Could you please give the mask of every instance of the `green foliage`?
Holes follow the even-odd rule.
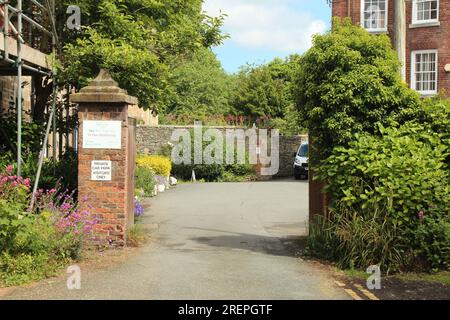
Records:
[[[60,262],[50,261],[48,255],[44,254],[37,255],[23,254],[13,256],[3,251],[0,256],[0,285],[5,286],[11,286],[20,285],[50,277],[56,275],[56,273],[64,264]]]
[[[139,164],[136,168],[135,177],[136,175],[135,184],[135,188],[143,192],[143,196],[148,197],[149,197],[153,196],[154,190],[154,188],[156,185],[155,175],[153,170],[145,166],[140,166]]]
[[[268,129],[278,129],[281,135],[292,136],[307,133],[307,130],[299,124],[299,114],[297,110],[293,106],[289,106],[284,117],[285,118],[277,118],[269,120],[267,124],[263,126]]]
[[[372,264],[380,264],[383,270],[388,271],[440,268],[448,268],[450,235],[448,221],[450,214],[448,204],[450,200],[449,172],[444,163],[450,150],[442,139],[442,135],[429,129],[427,125],[412,122],[398,128],[392,127],[387,129],[380,126],[380,136],[367,134],[357,135],[348,147],[336,147],[329,158],[324,161],[318,170],[318,178],[327,182],[326,190],[334,200],[331,207],[331,214],[325,227],[330,237],[312,236],[311,241],[312,251],[319,255],[326,252],[318,249],[332,246],[333,258],[343,268],[364,268]]]
[[[318,178],[330,182],[326,190],[332,195],[333,199],[339,199],[350,207],[364,209],[369,205],[373,207],[385,205],[388,212],[392,213],[393,223],[400,226],[418,223],[417,214],[421,209],[429,213],[445,212],[449,200],[448,175],[443,165],[448,151],[436,134],[424,132],[420,126],[412,124],[403,126],[399,129],[393,128],[385,129],[381,127],[382,138],[366,134],[357,137],[355,141],[350,143],[348,148],[336,147],[332,155],[320,166]]]
[[[230,112],[229,100],[231,92],[231,79],[222,68],[221,64],[217,59],[214,53],[208,49],[202,49],[197,52],[192,59],[183,62],[172,71],[169,82],[173,89],[173,94],[169,97],[170,101],[167,108],[166,113],[180,117],[189,117],[191,125],[197,120],[200,121],[207,116],[214,115],[224,115]]]
[[[417,112],[416,119],[415,121],[432,132],[434,132],[439,135],[443,144],[450,150],[450,100],[443,97],[438,96],[436,97],[423,100],[422,106]],[[450,156],[447,156],[446,161],[447,170],[450,170]]]
[[[169,98],[167,96],[169,71],[178,61],[200,49],[220,44],[224,37],[220,31],[223,21],[223,17],[211,18],[202,13],[202,0],[174,1],[146,0],[78,0],[64,2],[58,9],[57,14],[63,23],[65,9],[67,5],[79,5],[82,9],[82,21],[84,25],[81,33],[60,28],[64,48],[59,79],[62,84],[70,84],[79,89],[98,73],[99,68],[109,69],[122,88],[139,98],[140,107],[163,110]]]
[[[400,65],[396,53],[392,48],[390,38],[385,35],[371,35],[361,27],[352,25],[348,19],[341,23],[335,20],[331,31],[324,35],[315,35],[312,48],[302,56],[296,79],[296,95],[297,107],[300,113],[300,122],[305,124],[314,140],[314,147],[321,151],[313,153],[311,160],[314,164],[328,157],[334,146],[345,146],[353,139],[355,134],[365,132],[374,134],[377,130],[376,123],[381,122],[386,127],[394,121],[402,121],[413,115],[419,103],[419,96],[402,81],[398,72]]]
[[[310,159],[317,168],[317,179],[327,182],[325,190],[331,197],[330,215],[311,225],[310,252],[314,255],[335,261],[342,268],[366,268],[377,263],[385,271],[448,269],[449,254],[450,166],[450,106],[448,101],[437,98],[422,101],[418,99],[418,94],[402,83],[398,71],[400,65],[387,36],[374,36],[347,20],[342,23],[335,19],[332,30],[328,34],[315,37],[313,47],[302,57],[297,80],[297,105],[301,121],[305,122],[313,139],[315,150]]]
[[[8,153],[10,157],[17,158],[17,114],[14,107],[1,114],[0,139],[0,153],[4,158]],[[22,150],[23,154],[38,153],[40,150],[41,145],[45,133],[43,127],[38,124],[24,121],[22,124]]]
[[[424,222],[419,228],[415,234],[415,244],[418,248],[419,255],[426,257],[428,264],[434,271],[441,270],[450,270],[450,216],[447,212],[447,215],[441,218],[429,217],[430,216],[425,217]]]
[[[373,207],[367,214],[354,211],[343,204],[337,206],[335,210],[331,210],[330,217],[317,216],[311,227],[311,234],[308,240],[308,252],[315,256],[335,261],[340,268],[356,268],[365,270],[369,265],[380,265],[383,271],[388,272],[397,270],[406,264],[405,257],[402,253],[402,239],[397,238],[396,227],[391,225],[389,219],[383,211]]]
[[[127,230],[127,245],[133,247],[138,247],[145,243],[147,240],[147,234],[145,230],[141,224],[136,224]]]
[[[205,164],[197,165],[173,165],[172,174],[179,179],[187,181],[191,180],[193,169],[197,180],[203,180],[209,182],[242,182],[252,180],[256,175],[254,167],[249,164],[236,164],[232,165],[220,164],[213,164],[209,165]]]
[[[20,250],[24,245],[25,247],[29,244],[28,237],[28,232],[33,227],[34,221],[34,217],[29,213],[25,213],[26,203],[16,202],[10,202],[5,199],[0,199],[0,252],[6,252]]]
[[[0,285],[10,285],[21,284],[28,281],[40,279],[51,274],[64,264],[69,261],[78,259],[85,236],[90,235],[93,227],[97,222],[91,218],[90,213],[85,210],[81,210],[71,194],[58,192],[57,187],[47,191],[39,190],[36,194],[36,200],[33,208],[29,208],[31,195],[30,180],[14,175],[12,166],[7,166],[4,171],[1,167],[0,177]]]
[[[39,215],[24,211],[24,205],[13,203],[0,199],[0,253],[0,285],[19,285],[27,282],[41,279],[53,275],[62,266],[70,260],[79,258],[80,248],[81,242],[75,241],[72,234],[65,234],[58,232],[52,221],[48,219],[46,215]]]
[[[45,159],[42,168],[39,184],[39,188],[47,190],[52,188],[56,185],[59,184],[62,189],[67,189],[72,191],[77,189],[78,183],[78,160],[77,153],[72,148],[68,148],[57,162],[54,167],[52,159]],[[23,155],[22,170],[22,176],[31,177],[31,183],[34,183],[37,171],[39,153],[27,153]],[[4,168],[11,163],[15,163],[16,159],[14,155],[10,152],[0,155],[0,168]]]
[[[248,65],[242,68],[240,72],[236,75],[234,92],[231,102],[235,114],[239,114],[256,117],[254,118],[267,116],[273,118],[284,118],[289,107],[293,104],[292,89],[292,84],[294,77],[294,72],[301,57],[294,55],[285,60],[277,59],[265,65],[259,66],[252,66]]]
[[[179,179],[187,181],[191,180],[193,169],[197,180],[203,180],[209,182],[247,180],[252,179],[256,174],[255,169],[249,162],[248,154],[245,155],[245,160],[243,164],[238,163],[237,149],[234,150],[233,164],[226,164],[226,144],[224,143],[222,154],[222,164],[217,163],[209,164],[195,164],[195,150],[201,148],[200,152],[203,152],[210,143],[214,143],[214,141],[209,142],[204,140],[202,145],[196,145],[193,138],[191,141],[191,147],[190,164],[174,164],[172,170],[172,174]],[[189,136],[194,137],[194,131],[192,128]],[[212,157],[216,157],[215,152],[213,152]],[[203,128],[204,132],[209,129]]]

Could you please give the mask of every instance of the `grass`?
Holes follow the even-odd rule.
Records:
[[[349,269],[343,270],[335,268],[339,272],[343,272],[346,276],[362,280],[365,280],[371,275],[363,271],[354,269]]]
[[[127,231],[127,245],[133,247],[138,247],[144,244],[147,240],[147,236],[142,224],[138,223],[134,225]]]
[[[429,274],[417,273],[408,273],[397,275],[396,277],[404,281],[417,281],[434,282],[450,286],[450,272],[438,272],[436,273]]]

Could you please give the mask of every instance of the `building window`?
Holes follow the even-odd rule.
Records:
[[[374,32],[380,32],[387,31],[387,14],[388,0],[361,0],[361,19],[363,27],[369,31]]]
[[[413,0],[413,24],[416,23],[416,24],[433,22],[437,22],[439,19],[439,0]]]
[[[413,51],[412,54],[411,81],[411,87],[417,91],[424,95],[429,95],[437,93],[437,81],[438,73],[437,75],[438,65],[438,54],[436,50],[428,50],[426,51]]]

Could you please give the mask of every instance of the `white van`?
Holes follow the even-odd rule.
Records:
[[[307,143],[302,143],[297,152],[295,155],[294,168],[294,173],[295,179],[299,180],[303,178],[308,179],[309,167],[308,163],[309,159],[309,144]]]

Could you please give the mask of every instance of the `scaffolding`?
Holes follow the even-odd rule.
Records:
[[[45,150],[47,145],[52,124],[55,131],[56,119],[55,115],[57,94],[58,90],[55,79],[56,73],[54,67],[35,65],[32,62],[24,60],[23,54],[25,49],[29,48],[24,38],[24,23],[28,26],[29,30],[35,30],[51,38],[51,51],[55,57],[58,41],[55,16],[55,0],[0,0],[0,19],[3,23],[2,31],[3,35],[3,47],[0,53],[0,59],[3,63],[0,69],[5,74],[17,76],[17,95],[16,99],[17,117],[17,175],[20,176],[22,171],[22,116],[23,111],[22,98],[22,81],[24,73],[28,75],[38,75],[51,77],[53,85],[53,99],[45,134],[42,150],[39,156],[38,167],[34,184],[33,197],[37,189],[45,155]],[[37,16],[44,21],[43,16],[47,19],[49,26],[44,26],[42,22],[38,21]],[[54,142],[53,147],[53,152],[54,158],[56,153],[56,146]],[[15,48],[9,47],[13,38],[15,44]],[[23,7],[25,2],[26,8]]]

